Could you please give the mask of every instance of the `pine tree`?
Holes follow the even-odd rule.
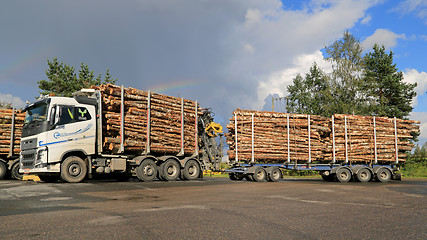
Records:
[[[372,51],[365,55],[364,60],[365,67],[364,76],[364,87],[368,93],[368,110],[370,114],[381,116],[404,118],[408,116],[414,108],[411,106],[413,98],[417,95],[414,90],[418,83],[411,84],[403,82],[403,74],[397,70],[396,66],[393,62],[393,52],[386,53],[384,46],[380,47],[376,44],[375,44]]]

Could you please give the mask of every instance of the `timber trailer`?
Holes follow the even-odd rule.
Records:
[[[275,163],[263,163],[259,161],[255,161],[254,140],[254,117],[252,113],[251,124],[250,128],[252,133],[251,140],[251,149],[243,149],[251,152],[251,161],[239,161],[239,145],[237,139],[238,131],[237,122],[237,117],[235,114],[235,150],[234,148],[235,159],[230,162],[231,167],[223,172],[228,173],[231,180],[239,181],[245,179],[249,181],[261,182],[265,181],[276,182],[283,178],[283,170],[306,171],[318,171],[324,181],[337,181],[344,183],[354,180],[361,182],[367,182],[375,180],[382,182],[387,182],[391,180],[401,180],[401,174],[396,171],[400,171],[397,147],[397,141],[396,118],[394,118],[395,156],[397,159],[389,164],[380,164],[377,158],[377,147],[375,143],[375,161],[371,164],[352,163],[348,158],[347,140],[345,144],[346,148],[346,156],[345,161],[338,161],[335,155],[335,143],[334,116],[332,116],[333,157],[330,163],[320,163],[312,161],[310,147],[310,115],[308,115],[308,159],[291,160],[291,152],[289,148],[290,144],[289,133],[290,128],[289,123],[289,114],[287,121],[287,140],[288,144],[287,155],[284,159],[275,161]],[[347,124],[345,132],[347,138]]]
[[[11,120],[9,132],[10,136],[8,140],[1,140],[9,143],[7,149],[7,153],[0,153],[0,180],[10,176],[12,179],[21,180],[23,175],[19,173],[19,155],[15,151],[15,142],[20,140],[15,138],[16,134],[16,125],[15,127],[16,119],[16,111],[14,107],[9,116],[10,120]]]

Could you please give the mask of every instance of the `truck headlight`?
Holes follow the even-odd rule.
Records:
[[[42,148],[44,149],[40,149],[37,153],[36,161],[35,162],[34,167],[43,167],[47,165],[47,148]]]

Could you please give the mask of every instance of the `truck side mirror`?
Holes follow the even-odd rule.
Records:
[[[55,125],[59,122],[61,113],[61,107],[59,106],[53,106],[50,113],[50,117],[49,122],[51,126]]]
[[[62,113],[62,107],[60,106],[56,106],[56,111],[55,120],[55,124],[57,124],[60,120]]]

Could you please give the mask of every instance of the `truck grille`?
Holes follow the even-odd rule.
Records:
[[[23,168],[34,168],[34,163],[36,159],[36,150],[28,150],[24,151],[21,151],[21,156],[20,160],[22,164]]]

